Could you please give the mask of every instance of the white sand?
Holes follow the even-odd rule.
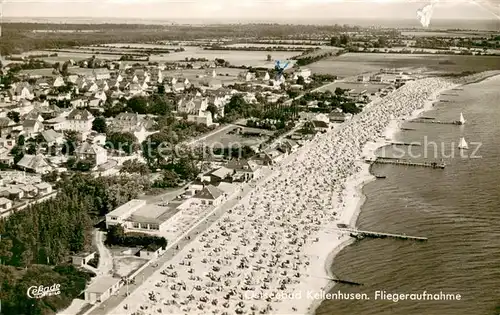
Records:
[[[363,200],[361,190],[363,183],[374,178],[368,172],[368,165],[363,161],[378,147],[387,143],[384,138],[397,131],[397,121],[390,121],[391,113],[396,119],[413,116],[416,110],[429,105],[427,100],[438,91],[452,87],[452,83],[436,78],[430,78],[407,84],[394,93],[374,103],[357,116],[325,134],[317,136],[303,147],[282,165],[275,167],[275,174],[251,193],[182,251],[113,310],[111,314],[209,314],[259,313],[286,314],[303,314],[312,312],[321,300],[315,300],[310,293],[330,288],[331,282],[323,278],[329,275],[328,269],[335,254],[352,239],[336,228],[338,223],[354,224]]]

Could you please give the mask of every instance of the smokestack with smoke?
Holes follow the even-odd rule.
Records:
[[[435,0],[428,4],[422,8],[417,10],[417,18],[423,27],[429,27],[431,20],[434,8],[434,7],[437,2],[436,0]]]

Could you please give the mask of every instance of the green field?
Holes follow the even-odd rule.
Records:
[[[382,68],[424,68],[430,71],[436,71],[446,73],[460,73],[466,71],[475,71],[479,72],[489,70],[500,70],[500,56],[482,56],[460,55],[443,55],[425,54],[421,55],[403,54],[377,53],[347,53],[338,57],[330,57],[307,66],[314,73],[339,75],[341,77],[353,76],[361,73],[374,72],[378,71]]]

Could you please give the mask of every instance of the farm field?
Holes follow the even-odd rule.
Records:
[[[98,52],[93,52],[91,51],[87,52],[83,51],[67,52],[59,52],[44,50],[40,51],[33,51],[25,52],[19,55],[13,55],[13,57],[36,55],[46,54],[47,55],[57,53],[58,56],[53,57],[49,57],[37,58],[35,59],[41,59],[48,62],[64,62],[70,60],[78,61],[90,58],[94,55],[99,56],[100,59],[113,60],[118,60],[121,56],[121,54],[98,54]]]
[[[205,70],[195,69],[166,70],[162,71],[164,77],[183,77],[187,78],[191,82],[198,82],[204,80],[215,80],[220,81],[224,85],[229,85],[242,80],[237,77],[243,70],[239,69],[229,68],[216,68],[216,76],[214,79],[211,75],[213,69],[208,69],[206,73]],[[202,78],[196,77],[201,74],[206,76]]]
[[[323,40],[286,40],[282,39],[278,40],[275,39],[271,40],[260,40],[257,42],[268,44],[266,43],[271,43],[273,44],[278,43],[278,45],[283,44],[303,44],[305,43],[315,45],[325,45],[329,44],[329,41]]]
[[[235,48],[242,47],[276,47],[297,48],[304,48],[304,50],[319,47],[321,47],[321,45],[309,45],[289,44],[288,43],[282,44],[276,44],[256,43],[239,43],[235,44],[228,44],[223,46],[228,47],[237,47]]]
[[[273,61],[266,61],[267,55],[266,51],[235,51],[213,50],[204,50],[200,48],[193,50],[189,50],[182,52],[176,52],[168,54],[153,55],[150,57],[150,61],[162,62],[183,60],[186,58],[205,58],[209,60],[213,60],[216,58],[227,60],[231,65],[238,66],[248,66],[257,67],[274,68],[274,60],[277,59],[284,60],[297,55],[297,52],[287,52],[281,51],[272,52]]]
[[[460,73],[466,71],[473,71],[500,70],[500,56],[482,56],[460,55],[442,55],[424,54],[420,55],[380,53],[347,53],[337,57],[331,57],[311,64],[307,66],[313,73],[324,74],[332,74],[341,77],[353,76],[359,74],[379,71],[382,68],[424,68],[431,71]]]
[[[299,52],[276,51],[272,53],[273,60],[268,62],[266,59],[268,54],[264,51],[235,51],[213,50],[204,50],[198,47],[185,47],[186,51],[182,52],[174,52],[167,54],[150,55],[150,62],[165,62],[182,61],[186,58],[205,58],[209,60],[213,60],[217,58],[223,59],[235,66],[248,66],[257,67],[274,68],[274,60],[278,59],[283,60],[296,56]],[[89,58],[95,55],[100,59],[111,60],[118,60],[122,55],[118,50],[114,50],[115,54],[101,54],[97,51],[85,50],[78,50],[74,49],[65,49],[65,51],[75,51],[73,52],[57,52],[58,56],[54,57],[49,57],[39,58],[49,62],[63,62],[71,59],[77,61]],[[30,51],[13,57],[43,54],[54,54],[54,51]],[[123,54],[127,53],[124,49]],[[160,44],[158,47],[162,47]]]
[[[480,37],[485,35],[471,33],[467,33],[463,32],[464,33],[456,32],[436,32],[416,31],[402,31],[401,34],[403,36],[427,37],[455,37],[459,36],[468,37]]]
[[[189,47],[185,47],[181,45],[172,45],[164,44],[166,45],[159,44],[155,44],[135,43],[110,43],[108,44],[104,44],[99,46],[104,46],[112,48],[128,48],[149,49],[159,48],[170,49],[174,49],[182,47],[186,49],[190,48]],[[97,49],[97,46],[89,46],[92,47],[96,47]],[[195,48],[197,47],[192,47]]]

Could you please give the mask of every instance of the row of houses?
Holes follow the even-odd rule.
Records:
[[[39,178],[32,180],[23,173],[21,172],[5,172],[0,179],[0,217],[7,217],[17,206],[21,204],[25,205],[52,194],[53,190],[51,185],[43,181]],[[14,176],[10,173],[15,173],[15,176]]]

